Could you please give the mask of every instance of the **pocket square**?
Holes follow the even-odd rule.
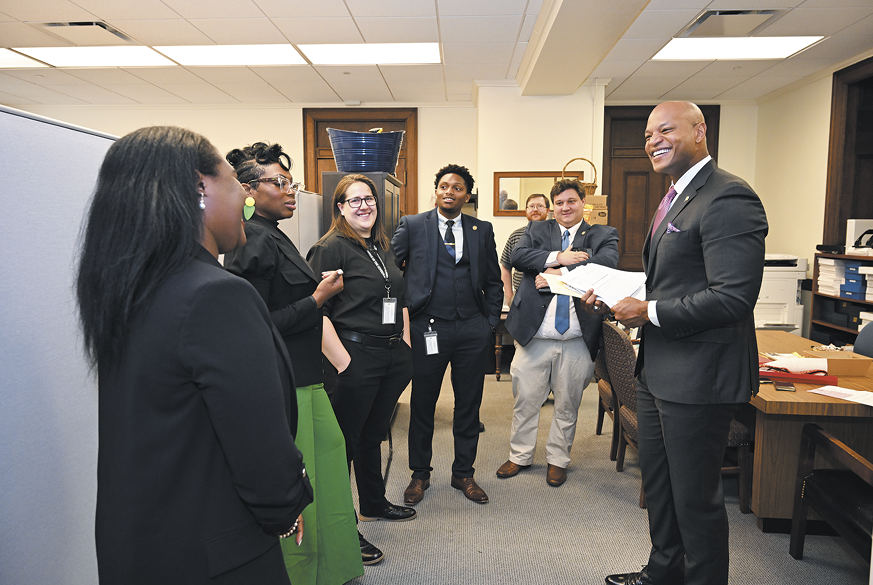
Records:
[[[668,222],[666,233],[676,233],[681,232],[681,230],[675,227],[672,223],[673,222]]]

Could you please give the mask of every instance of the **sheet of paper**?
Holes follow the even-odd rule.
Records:
[[[828,386],[823,386],[817,389],[809,390],[809,392],[831,397],[841,399],[871,406],[873,406],[873,392],[862,391],[858,391],[830,385]]]
[[[566,287],[562,281],[563,276],[559,275],[540,273],[540,276],[545,278],[548,284],[550,291],[555,294],[565,295],[577,297],[581,297],[582,294],[570,288]]]
[[[819,358],[797,357],[790,356],[786,357],[782,357],[773,361],[769,362],[765,365],[777,368],[784,368],[790,372],[803,373],[820,370],[826,372],[828,369],[827,359],[823,358]]]
[[[573,296],[581,297],[588,289],[593,289],[598,298],[608,306],[611,307],[625,297],[633,297],[645,301],[645,291],[644,284],[646,280],[645,272],[632,272],[622,271],[595,264],[588,264],[574,269],[565,276],[560,277],[561,283],[574,292]]]

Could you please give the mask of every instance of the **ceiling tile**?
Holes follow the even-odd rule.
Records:
[[[758,10],[763,8],[770,9],[781,9],[794,8],[804,3],[805,0],[768,0],[767,5],[762,5],[761,0],[715,0],[710,3],[704,3],[704,7],[708,10]]]
[[[628,77],[642,65],[639,61],[602,61],[594,71],[590,74],[589,79],[600,78],[611,78],[615,79],[621,77]]]
[[[207,18],[252,18],[264,16],[260,8],[251,0],[210,0],[206,2],[202,0],[161,0],[168,6],[181,16],[188,19]]]
[[[471,80],[466,80],[452,81],[446,80],[446,92],[447,96],[452,95],[468,95],[467,100],[472,93],[473,83]]]
[[[720,78],[695,76],[685,81],[674,88],[661,97],[664,99],[687,100],[709,100],[744,81],[735,77],[726,77]]]
[[[355,18],[362,17],[436,17],[435,2],[431,1],[389,0],[345,0],[350,12]]]
[[[699,14],[700,10],[644,10],[623,35],[622,39],[641,39],[670,37],[675,35],[681,30]]]
[[[395,101],[387,85],[382,82],[359,82],[354,84],[350,84],[346,86],[337,86],[330,84],[333,88],[340,96],[343,101],[380,102],[384,102]]]
[[[679,85],[685,81],[686,77],[638,78],[634,76],[627,79],[620,86],[619,91],[623,93],[632,93],[647,92],[651,96],[661,96]]]
[[[116,93],[110,90],[91,84],[83,85],[55,86],[54,89],[64,94],[81,100],[87,103],[95,105],[128,104],[138,103],[132,99]]]
[[[446,81],[452,81],[477,80],[501,80],[506,78],[506,73],[509,65],[478,64],[459,64],[457,65],[445,64]]]
[[[522,61],[525,53],[527,49],[528,43],[526,42],[520,42],[516,44],[511,62],[511,63],[516,64],[520,64]]]
[[[809,59],[791,58],[782,61],[768,69],[765,75],[781,77],[781,76],[802,78],[815,73],[829,67],[835,63],[830,59]]]
[[[130,1],[108,0],[75,0],[76,4],[92,13],[100,19],[106,21],[117,19],[170,19],[176,18],[180,16],[160,0],[140,0]]]
[[[310,66],[294,66],[278,67],[271,66],[267,67],[254,67],[250,69],[292,101],[297,102],[329,102],[340,101],[339,97],[318,73]]]
[[[355,20],[365,41],[369,43],[410,42],[439,42],[439,31],[436,17],[356,17]]]
[[[2,9],[4,13],[20,21],[44,22],[87,21],[97,19],[98,17],[68,0],[3,0]]]
[[[356,81],[365,82],[384,82],[383,76],[378,66],[372,65],[366,66],[314,66],[314,68],[322,78],[334,87],[338,85],[344,86]]]
[[[669,10],[681,10],[686,9],[699,11],[706,7],[709,3],[709,0],[651,0],[644,11]]]
[[[68,74],[87,82],[102,86],[113,85],[145,85],[147,82],[120,68],[96,68],[92,69],[74,69],[66,70]]]
[[[526,14],[533,15],[538,15],[541,9],[544,0],[528,0],[528,4],[526,10]]]
[[[350,17],[349,12],[343,0],[320,0],[316,2],[312,0],[254,0],[265,15],[272,18],[342,17]]]
[[[4,71],[10,76],[44,87],[49,87],[63,85],[91,85],[89,82],[71,75],[64,70],[53,68],[40,68],[36,69],[12,69]]]
[[[792,58],[803,59],[831,59],[835,64],[855,56],[873,47],[873,37],[832,36],[815,45]]]
[[[768,70],[772,67],[780,62],[780,60],[745,60],[741,61],[719,60],[710,63],[696,75],[702,77],[740,77],[747,78]]]
[[[218,88],[232,96],[241,102],[249,104],[282,103],[289,101],[287,97],[262,80],[257,83],[232,83],[224,82],[215,84]]]
[[[42,32],[36,28],[22,22],[12,21],[14,22],[0,22],[0,43],[4,47],[10,48],[15,47],[25,48],[28,47],[46,47],[69,46],[70,43],[48,34]]]
[[[868,40],[873,41],[873,15],[862,20],[855,24],[845,28],[838,32],[835,36],[846,36],[867,37]]]
[[[491,0],[436,0],[440,15],[458,15],[475,16],[498,15],[508,15],[525,14],[526,0],[501,0],[498,2]]]
[[[221,83],[263,83],[263,79],[253,71],[247,67],[196,67],[190,66],[185,68],[201,79],[209,83],[217,85]]]
[[[150,84],[144,83],[137,84],[112,84],[104,86],[108,89],[142,104],[184,104],[189,102],[165,90]]]
[[[18,20],[14,18],[9,15],[2,12],[0,12],[0,22],[17,22]]]
[[[160,85],[163,89],[188,101],[193,103],[208,104],[226,104],[239,103],[239,101],[215,87],[205,82],[198,83],[172,84]]]
[[[526,14],[523,20],[521,29],[519,33],[518,40],[522,42],[529,42],[532,33],[537,19],[537,14]]]
[[[517,16],[441,16],[439,20],[441,40],[445,43],[484,42],[515,42],[518,38],[518,34],[524,16]]]
[[[142,44],[149,46],[165,46],[214,44],[211,39],[186,20],[180,18],[167,20],[114,20],[109,23]]]
[[[436,64],[429,64],[427,65],[384,65],[378,66],[383,77],[389,84],[406,81],[411,82],[443,82],[443,69],[442,65]]]
[[[511,62],[515,47],[514,43],[443,43],[443,53],[446,64],[505,64]]]
[[[272,18],[273,22],[290,42],[294,44],[347,43],[360,43],[364,40],[351,17],[333,18]]]
[[[870,7],[870,0],[806,0],[803,4],[802,8],[819,8],[842,7]]]
[[[711,62],[699,61],[647,61],[640,66],[633,74],[634,79],[645,78],[674,77],[689,78],[707,66]]]
[[[212,40],[215,44],[224,45],[259,44],[285,44],[289,41],[268,18],[224,18],[222,19],[191,19],[189,22],[196,27]]]
[[[514,62],[515,63],[511,63],[509,69],[507,73],[507,79],[514,78],[517,74],[520,67],[520,63]]]
[[[86,103],[81,100],[68,96],[49,88],[40,86],[23,79],[20,79],[6,73],[0,73],[0,89],[4,92],[42,104],[60,104],[64,103],[75,104],[83,104]]]
[[[605,90],[605,97],[608,97],[624,82],[625,78],[623,77],[612,78],[612,79],[606,87]]]
[[[405,82],[389,83],[389,89],[395,101],[402,102],[442,102],[446,101],[446,97],[445,86],[442,81],[436,82],[410,82]]]
[[[720,100],[740,99],[747,100],[756,99],[792,83],[799,78],[793,77],[777,77],[760,75],[745,81],[717,96]]]
[[[124,70],[134,76],[156,85],[160,86],[164,86],[168,84],[191,84],[202,83],[201,79],[183,67],[156,67],[152,68],[124,68]]]
[[[11,94],[0,91],[0,103],[9,106],[24,106],[38,104],[35,101]],[[1,80],[0,84],[2,84]]]
[[[829,36],[873,14],[873,6],[852,8],[831,8],[807,9],[803,7],[794,9],[774,23],[761,31],[757,36],[823,35],[821,36]]]

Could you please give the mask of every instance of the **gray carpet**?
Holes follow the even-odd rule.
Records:
[[[481,417],[487,429],[480,437],[476,478],[492,501],[478,506],[449,485],[453,448],[451,429],[453,401],[447,374],[437,412],[432,484],[417,508],[418,518],[404,523],[370,522],[359,524],[362,534],[386,553],[384,562],[365,568],[365,575],[352,581],[353,585],[386,584],[444,585],[465,583],[486,584],[602,584],[605,574],[635,570],[648,559],[649,544],[646,512],[638,507],[640,473],[635,452],[628,450],[624,472],[618,474],[608,457],[611,435],[609,418],[602,436],[594,435],[597,401],[596,386],[589,386],[584,393],[567,482],[557,489],[545,483],[545,441],[552,412],[551,401],[543,407],[534,466],[513,478],[501,480],[494,473],[508,457],[508,439],[512,406],[511,384],[507,366],[500,382],[487,375]],[[826,584],[867,585],[870,566],[838,537],[807,536],[804,560],[796,561],[788,553],[788,535],[760,533],[753,514],[739,513],[736,479],[725,478],[726,503],[731,525],[731,583],[738,585]],[[402,505],[402,493],[409,481],[406,438],[408,429],[410,389],[401,398],[393,432],[394,455],[387,486],[388,500]]]

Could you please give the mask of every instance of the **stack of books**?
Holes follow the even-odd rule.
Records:
[[[841,288],[845,283],[846,261],[842,259],[822,258],[818,258],[818,274],[817,287],[819,293],[835,296],[840,296]]]
[[[859,314],[859,319],[858,330],[860,331],[873,320],[873,312],[869,312],[861,311]]]

